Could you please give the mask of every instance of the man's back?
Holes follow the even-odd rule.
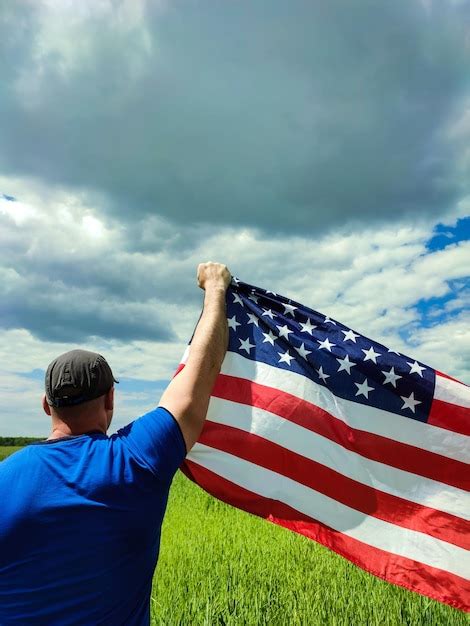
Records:
[[[142,625],[149,623],[149,595],[160,542],[160,531],[172,477],[187,453],[180,427],[168,411],[160,407],[133,422],[110,437],[100,433],[92,433],[30,445],[0,463],[0,624],[111,624]]]

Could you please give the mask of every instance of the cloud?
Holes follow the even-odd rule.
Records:
[[[37,176],[48,183],[103,193],[108,216],[131,225],[155,214],[183,226],[199,223],[255,227],[271,233],[315,233],[349,221],[373,223],[413,214],[437,215],[468,194],[468,92],[466,79],[470,53],[467,29],[470,8],[468,3],[413,2],[397,0],[382,7],[368,0],[361,3],[282,1],[213,3],[206,0],[157,3],[133,2],[48,3],[5,5],[0,23],[3,60],[1,166],[5,173]]]
[[[169,340],[172,336],[169,323],[163,325],[156,302],[137,303],[114,300],[103,300],[96,289],[78,290],[61,281],[54,282],[47,280],[39,282],[32,276],[25,280],[11,272],[0,272],[0,279],[4,284],[1,289],[5,303],[2,309],[0,323],[5,328],[27,328],[36,336],[44,340],[65,342],[66,341],[80,342],[94,337],[113,338],[119,337],[121,341],[145,339],[150,340]]]
[[[470,337],[468,331],[470,320],[470,316],[468,307],[454,317],[429,327],[416,327],[409,336],[410,349],[414,350],[414,346],[418,347],[421,360],[426,363],[430,362],[439,370],[446,373],[450,372],[465,383],[470,385]]]
[[[168,341],[173,338],[171,323],[163,323],[161,308],[154,294],[143,302],[135,301],[123,288],[120,293],[116,287],[127,285],[125,280],[119,280],[108,255],[112,237],[106,242],[105,230],[97,219],[85,213],[78,222],[74,222],[67,207],[61,207],[56,211],[44,212],[18,202],[0,201],[0,223],[2,227],[0,261],[0,296],[3,303],[0,313],[0,325],[5,328],[27,328],[38,337],[52,341],[83,341],[96,335],[107,338],[119,337],[123,340],[148,339]],[[11,215],[7,210],[11,205],[13,209]],[[121,272],[125,269],[121,262]]]
[[[44,372],[36,370],[32,373],[20,374],[0,370],[0,436],[34,436],[46,438],[50,433],[50,418],[42,411],[42,397],[44,393]],[[166,381],[142,381],[139,392],[132,389],[140,382],[135,380],[130,381],[121,379],[120,383],[116,387],[114,417],[108,434],[111,434],[156,406],[159,398],[166,385]],[[22,410],[19,416],[18,411],[20,405]]]
[[[314,238],[296,235],[278,237],[247,228],[227,227],[210,230],[205,237],[190,239],[194,227],[179,228],[159,217],[165,236],[155,250],[130,251],[127,229],[108,223],[99,206],[92,209],[68,192],[50,190],[44,207],[28,182],[29,193],[16,182],[2,178],[0,184],[14,188],[18,199],[25,193],[25,201],[0,203],[0,288],[3,303],[1,321],[8,346],[15,342],[17,357],[25,351],[19,371],[29,371],[30,367],[43,368],[59,352],[84,343],[90,349],[112,352],[128,377],[169,379],[197,321],[202,302],[202,292],[196,287],[195,274],[198,262],[214,259],[225,262],[240,279],[284,294],[338,320],[363,334],[421,360],[419,343],[414,342],[417,329],[464,314],[470,250],[469,241],[450,242],[442,249],[429,249],[428,242],[434,238],[434,220],[402,221],[380,228],[370,225],[359,230],[349,227]],[[30,363],[33,351],[29,341],[23,346],[13,329],[25,329],[41,347],[42,358]],[[14,217],[25,212],[6,212],[5,207],[26,205],[28,217],[18,223]],[[470,372],[462,368],[447,373],[466,378]],[[429,365],[440,368],[440,355],[436,353]]]
[[[50,421],[42,411],[41,404],[41,399],[44,392],[44,387],[39,380],[32,380],[10,371],[0,370],[0,436],[48,436],[48,430]],[[21,406],[21,413],[18,414],[18,406]]]

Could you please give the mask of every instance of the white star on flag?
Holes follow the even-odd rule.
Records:
[[[274,319],[274,315],[271,309],[266,309],[268,310],[263,311],[262,316],[267,316],[271,318],[272,319]]]
[[[255,345],[250,343],[249,338],[243,340],[240,338],[239,340],[241,344],[239,348],[239,350],[246,350],[247,353],[250,354],[250,350],[255,347]]]
[[[288,335],[292,333],[293,331],[290,330],[287,325],[283,325],[281,328],[281,326],[277,326],[277,327],[279,330],[279,336],[288,339]]]
[[[412,392],[409,397],[400,396],[404,403],[402,407],[401,406],[402,410],[406,408],[409,408],[414,414],[415,412],[415,406],[422,403],[421,401],[418,401],[414,399],[414,392]]]
[[[316,326],[311,324],[311,321],[308,317],[305,323],[299,322],[301,323],[299,323],[302,328],[301,327],[301,332],[309,333],[310,335],[314,334],[312,332],[316,327]]]
[[[327,315],[323,321],[325,323],[330,323],[336,325],[336,322],[328,317]]]
[[[344,359],[337,358],[336,360],[340,363],[340,368],[339,366],[338,372],[343,371],[341,370],[347,371],[348,374],[351,374],[351,367],[355,366],[357,364],[349,360],[349,355],[346,355]]]
[[[274,342],[277,337],[275,334],[274,335],[270,329],[268,332],[269,333],[262,333],[265,338],[263,341],[263,343],[269,342],[270,344],[274,346]]]
[[[253,294],[252,294],[248,296],[248,300],[249,299],[256,303],[257,305],[258,303],[258,301],[259,297]]]
[[[287,315],[292,315],[293,318],[294,316],[294,311],[298,308],[294,306],[289,304],[284,304],[283,302],[284,310],[284,314]]]
[[[377,364],[376,358],[382,354],[375,352],[372,346],[367,350],[363,349],[362,350],[365,355],[364,360],[363,358],[364,361],[371,360],[376,364]]]
[[[321,379],[326,383],[326,379],[330,377],[331,376],[323,372],[323,369],[321,365],[318,370],[315,370],[318,374]]]
[[[415,373],[419,374],[420,377],[423,377],[422,373],[422,369],[423,371],[427,368],[419,365],[417,361],[414,361],[414,363],[407,362],[411,369],[410,370],[409,374]]]
[[[384,371],[380,372],[385,376],[385,379],[383,383],[384,384],[390,383],[391,384],[396,388],[396,381],[401,378],[402,378],[402,376],[395,374],[394,367],[391,367],[390,371],[388,372]]]
[[[253,324],[259,327],[259,321],[255,314],[248,313],[248,317],[249,319],[247,323],[249,324]]]
[[[351,330],[346,331],[342,330],[341,332],[345,335],[343,341],[351,340],[352,341],[355,343],[356,343],[356,338],[359,337],[360,337],[360,335]]]
[[[290,361],[291,361],[295,358],[291,356],[287,350],[285,353],[278,353],[281,358],[280,357],[279,362],[284,362],[290,365]]]
[[[324,341],[317,340],[319,343],[319,349],[326,349],[331,352],[331,348],[335,346],[337,344],[334,344],[330,343],[329,339],[327,337]]]
[[[364,382],[362,384],[354,383],[358,388],[358,390],[355,395],[357,396],[362,394],[363,395],[368,399],[368,395],[374,388],[368,386],[367,381],[367,377]]]
[[[238,293],[234,292],[233,295],[233,302],[236,303],[237,303],[243,306],[243,302],[240,297]]]
[[[236,331],[237,326],[239,326],[241,325],[237,320],[235,315],[230,318],[227,318],[227,320],[229,328],[231,328]]]
[[[300,347],[296,348],[295,349],[302,358],[306,359],[307,355],[312,353],[311,352],[311,351],[306,350],[305,345],[303,342]]]

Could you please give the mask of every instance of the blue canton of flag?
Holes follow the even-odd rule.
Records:
[[[382,409],[422,421],[427,420],[431,406],[435,382],[434,370],[354,331],[337,321],[284,297],[234,279],[237,290],[230,289],[227,300],[227,315],[230,331],[229,350],[276,367],[300,373],[325,386],[336,396]]]

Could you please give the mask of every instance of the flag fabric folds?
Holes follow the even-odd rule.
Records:
[[[227,293],[227,314],[230,335],[228,350],[214,388],[203,432],[183,465],[183,471],[209,493],[228,503],[315,540],[376,576],[460,609],[470,611],[470,444],[470,387],[414,359],[390,349],[328,317],[277,294],[233,279]],[[180,367],[184,367],[189,347]]]

